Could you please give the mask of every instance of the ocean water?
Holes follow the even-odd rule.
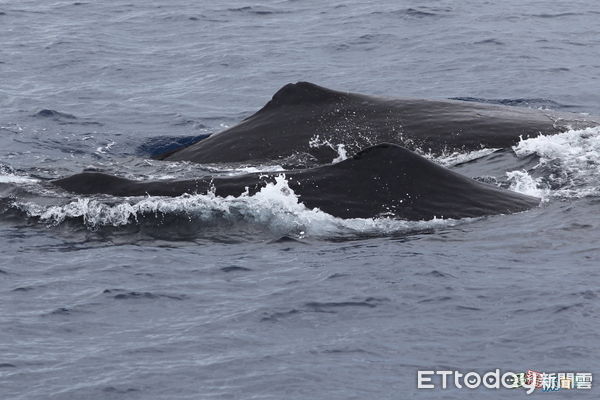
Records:
[[[138,179],[166,179],[218,173],[232,174],[273,169],[258,165],[228,167],[148,160],[149,153],[224,129],[261,108],[283,84],[304,80],[335,89],[378,95],[429,98],[461,98],[519,106],[600,115],[600,3],[593,1],[350,1],[124,1],[98,2],[7,0],[0,2],[0,351],[0,399],[499,399],[528,397],[522,389],[417,389],[417,370],[584,372],[600,373],[600,129],[572,130],[559,135],[523,140],[511,150],[508,162],[492,148],[469,154],[448,154],[433,160],[470,176],[542,198],[540,207],[529,212],[475,219],[418,221],[341,219],[304,207],[282,178],[254,196],[222,199],[211,195],[118,199],[102,196],[65,196],[42,182],[91,168]],[[596,399],[598,382],[591,388],[533,395],[565,399]]]

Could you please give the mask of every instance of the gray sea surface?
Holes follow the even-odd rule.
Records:
[[[0,399],[57,399],[497,399],[528,398],[523,389],[439,389],[417,389],[417,370],[590,372],[600,379],[600,129],[594,128],[523,141],[513,149],[527,167],[500,171],[487,154],[450,154],[433,160],[469,175],[473,159],[488,178],[509,189],[542,197],[541,207],[527,212],[476,219],[410,222],[387,220],[341,220],[303,206],[298,198],[280,190],[286,181],[267,187],[257,195],[223,199],[208,195],[133,199],[71,196],[47,190],[39,181],[93,169],[140,179],[160,179],[261,170],[262,166],[229,168],[149,160],[149,152],[176,140],[219,132],[257,111],[284,84],[304,80],[335,89],[385,96],[462,99],[600,115],[600,2],[589,0],[568,1],[323,1],[309,0],[265,1],[60,1],[0,0]],[[576,389],[531,395],[558,399],[598,399],[600,380],[590,390]]]

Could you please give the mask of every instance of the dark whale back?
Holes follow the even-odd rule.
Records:
[[[434,218],[460,218],[516,212],[528,209],[539,204],[538,199],[508,191],[470,179],[440,166],[402,147],[392,144],[381,144],[362,151],[351,158],[340,163],[304,170],[291,171],[286,173],[290,187],[308,208],[318,208],[334,216],[344,218],[369,218],[386,215],[409,220],[426,220]],[[102,193],[120,196],[140,196],[147,195],[174,196],[186,193],[205,193],[213,188],[218,196],[240,196],[247,188],[250,194],[256,193],[269,181],[273,181],[276,175],[250,174],[233,177],[207,178],[183,181],[136,182],[99,173],[83,173],[52,182],[57,186],[72,192],[84,194]]]
[[[326,88],[307,82],[299,82],[295,84],[288,84],[284,86],[274,94],[272,98],[261,111],[276,107],[305,104],[318,104],[324,102],[338,102],[351,96],[347,93],[337,91]]]
[[[505,148],[516,144],[521,136],[525,138],[545,134],[555,134],[573,127],[588,127],[599,123],[585,120],[579,115],[497,105],[450,100],[390,99],[336,91],[305,82],[284,85],[262,109],[233,127],[187,147],[158,157],[166,160],[208,163],[257,162],[284,160],[290,157],[318,164],[330,163],[338,155],[335,148],[342,143],[350,156],[370,146],[385,142],[398,144],[413,150],[420,150],[439,154],[445,151],[475,150],[483,147],[492,148]]]

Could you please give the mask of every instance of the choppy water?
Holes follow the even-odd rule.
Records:
[[[216,2],[115,1],[108,2],[1,1],[0,5],[0,399],[158,399],[257,398],[290,399],[519,398],[525,393],[502,390],[416,390],[417,369],[501,370],[599,373],[600,130],[596,128],[521,141],[510,163],[490,149],[474,154],[451,154],[434,160],[464,173],[543,198],[542,207],[522,214],[456,221],[341,220],[304,207],[293,194],[282,194],[283,180],[252,197],[221,199],[209,195],[162,199],[67,198],[40,185],[40,180],[93,168],[137,178],[187,177],[216,172],[214,167],[146,160],[145,154],[175,139],[220,131],[259,109],[284,83],[307,80],[336,89],[373,94],[431,98],[455,97],[600,115],[600,3],[588,0],[566,2],[382,1],[319,2],[315,1]],[[588,392],[577,390],[544,395],[559,398],[598,398],[597,387]],[[258,165],[219,173],[254,171]]]

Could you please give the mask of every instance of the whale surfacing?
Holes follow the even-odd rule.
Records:
[[[336,91],[305,82],[300,82],[282,87],[263,108],[237,125],[191,145],[156,157],[171,161],[188,161],[200,163],[236,163],[263,162],[298,159],[300,166],[320,165],[332,162],[338,155],[337,146],[344,145],[348,155],[353,155],[366,148],[384,142],[398,144],[409,149],[440,154],[445,151],[469,151],[484,148],[506,148],[517,144],[520,138],[554,134],[571,129],[600,125],[598,121],[588,120],[577,114],[453,100],[391,99]]]
[[[362,150],[352,157],[339,163],[302,170],[294,170],[284,172],[290,187],[306,207],[319,209],[339,218],[371,218],[386,216],[408,220],[427,220],[435,218],[455,218],[474,217],[523,211],[538,205],[539,199],[504,190],[466,177],[442,167],[407,149],[394,144],[385,143]],[[214,190],[217,196],[239,196],[247,190],[250,195],[257,193],[268,182],[272,182],[279,173],[262,174],[256,173],[230,177],[205,177],[191,180],[153,181],[145,182],[135,181],[94,172],[86,172],[51,182],[56,186],[77,194],[107,194],[117,196],[177,196],[186,193],[207,193]]]

